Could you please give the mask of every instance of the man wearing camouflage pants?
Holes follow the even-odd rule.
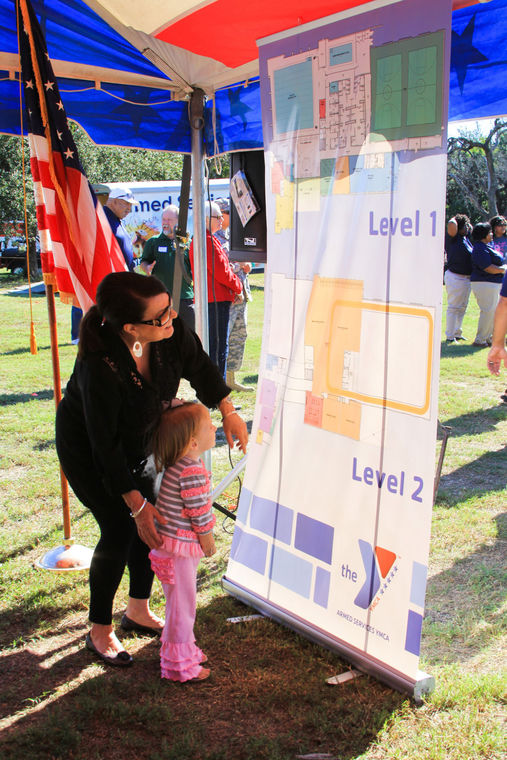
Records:
[[[251,270],[251,264],[247,262],[236,262],[230,259],[233,270],[243,284],[243,293],[231,304],[229,318],[229,350],[227,359],[226,378],[226,383],[232,390],[243,391],[254,391],[252,387],[245,386],[235,380],[235,373],[239,371],[242,365],[247,334],[247,305],[251,297],[250,287],[248,281],[248,275]],[[215,234],[228,254],[230,249],[229,238],[230,204],[229,199],[219,198],[216,202],[220,209],[223,216],[222,228]]]

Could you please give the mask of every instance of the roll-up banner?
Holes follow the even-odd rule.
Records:
[[[382,0],[260,42],[261,91],[265,148],[268,258],[265,286],[265,319],[257,401],[248,461],[224,586],[229,593],[337,651],[364,670],[399,689],[418,695],[432,688],[432,678],[418,670],[427,575],[435,464],[446,173],[446,136],[451,16],[451,0]]]

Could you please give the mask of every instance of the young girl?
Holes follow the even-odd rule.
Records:
[[[159,512],[167,519],[165,524],[155,524],[163,540],[162,546],[150,552],[151,566],[162,584],[166,600],[165,626],[161,638],[161,677],[180,682],[205,680],[210,674],[210,670],[201,666],[208,659],[196,644],[193,630],[196,608],[196,579],[197,567],[202,556],[212,556],[216,550],[212,531],[215,521],[209,497],[210,485],[208,474],[200,458],[203,453],[214,446],[216,429],[205,406],[193,402],[188,402],[164,411],[153,438],[153,451],[158,471],[165,469],[156,505]]]

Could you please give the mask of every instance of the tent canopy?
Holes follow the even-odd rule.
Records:
[[[384,2],[378,0],[281,0],[277,3],[260,0],[254,4],[240,4],[233,0],[216,0],[204,3],[193,0],[146,0],[141,4],[136,0],[32,0],[41,23],[68,117],[78,122],[97,143],[187,152],[191,150],[187,98],[196,87],[207,93],[205,137],[207,154],[263,147],[258,77],[258,55],[256,41],[340,13],[355,14]],[[493,0],[475,4],[470,0],[454,0],[451,99],[451,119],[478,118],[504,113],[507,109],[498,99],[498,90],[488,99],[484,91],[484,70],[504,47],[493,41],[500,36],[497,22],[507,9],[507,0]],[[0,132],[20,134],[17,38],[14,0],[0,0]],[[464,96],[475,77],[481,80],[470,99]]]

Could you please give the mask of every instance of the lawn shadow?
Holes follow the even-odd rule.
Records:
[[[227,624],[227,618],[250,613],[249,608],[229,597],[216,597],[198,610],[195,630],[198,643],[208,655],[212,676],[201,684],[180,684],[160,679],[158,644],[155,640],[122,634],[123,645],[136,658],[132,668],[116,669],[97,664],[82,643],[86,628],[82,620],[64,626],[64,621],[29,646],[7,652],[3,658],[9,674],[7,682],[13,684],[3,700],[3,736],[0,740],[0,753],[5,760],[17,760],[29,750],[30,760],[69,756],[118,760],[125,758],[126,748],[134,749],[139,760],[161,757],[191,760],[294,758],[295,754],[322,753],[349,760],[365,752],[391,714],[407,699],[366,675],[337,687],[327,686],[325,678],[350,669],[338,656],[265,618],[248,623]]]
[[[493,643],[502,626],[505,591],[505,554],[507,535],[507,511],[494,517],[497,524],[497,539],[492,543],[483,543],[477,550],[454,562],[453,566],[429,578],[427,587],[425,619],[423,637],[427,657],[434,662],[464,662],[478,654]]]
[[[484,356],[486,364],[487,347],[474,346],[463,342],[447,344],[444,339],[441,343],[441,358],[463,358],[474,354],[480,351],[485,351]]]
[[[19,348],[6,351],[0,352],[0,356],[12,356],[31,353],[30,348],[28,347]],[[47,351],[51,350],[51,345],[45,346],[37,346],[37,352],[39,353],[43,351]],[[71,341],[68,341],[57,344],[59,348],[65,347],[71,345]]]
[[[245,375],[243,379],[243,383],[244,383],[257,386],[258,382],[258,374],[253,374],[249,375]]]
[[[54,398],[54,389],[45,389],[31,393],[9,393],[0,395],[0,406],[8,406],[35,400],[50,400]]]
[[[467,413],[446,420],[441,424],[450,429],[450,438],[456,438],[464,436],[478,435],[487,432],[492,432],[496,430],[498,423],[507,419],[507,404],[502,403],[495,406],[479,411]]]
[[[496,491],[503,491],[506,486],[506,468],[507,446],[502,449],[486,453],[474,460],[441,477],[436,503],[442,506],[452,507],[471,496]]]

